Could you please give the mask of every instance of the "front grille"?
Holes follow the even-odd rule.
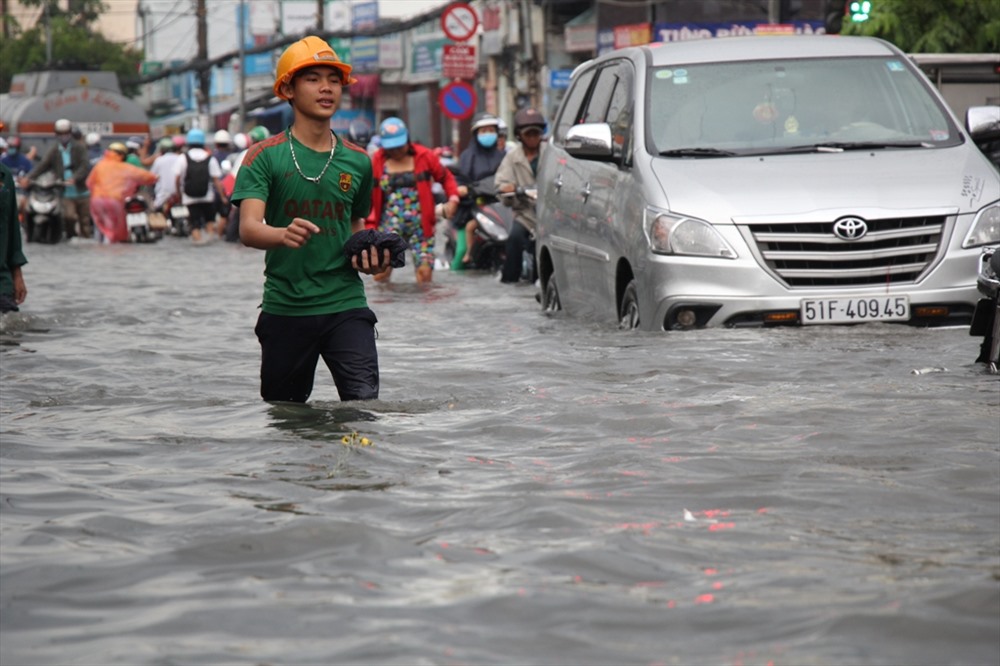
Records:
[[[791,287],[823,287],[903,284],[915,282],[937,255],[945,227],[945,216],[867,220],[868,233],[860,240],[844,241],[833,234],[833,221],[820,223],[772,223],[747,225],[760,255],[769,270]]]

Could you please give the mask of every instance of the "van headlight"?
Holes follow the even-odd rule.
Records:
[[[971,248],[986,245],[1000,243],[1000,202],[996,202],[985,207],[978,212],[973,222],[970,230],[962,244],[962,248]]]
[[[651,250],[656,253],[665,254],[689,255],[733,259],[738,257],[736,252],[711,224],[701,220],[671,213],[653,208],[646,208],[644,215],[644,231]]]

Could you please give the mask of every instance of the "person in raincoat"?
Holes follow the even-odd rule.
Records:
[[[158,179],[156,175],[144,169],[124,162],[129,149],[119,141],[109,145],[103,156],[93,168],[87,178],[87,186],[91,193],[90,210],[92,219],[104,236],[106,242],[112,243],[128,241],[128,234],[124,205],[126,198],[134,194],[141,185],[154,185]]]

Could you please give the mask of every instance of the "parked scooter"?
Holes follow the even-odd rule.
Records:
[[[977,287],[983,298],[978,301],[970,328],[970,335],[983,338],[979,355],[976,361],[986,363],[989,372],[997,375],[1000,364],[1000,248],[990,247],[984,249],[980,257],[980,266]]]
[[[146,243],[158,241],[159,237],[151,228],[147,201],[142,197],[135,194],[126,198],[124,203],[129,242],[138,243]]]
[[[62,219],[63,205],[63,192],[66,184],[57,180],[52,173],[44,173],[38,178],[29,182],[27,194],[28,199],[24,219],[26,241],[53,244],[59,243],[63,235],[63,223]]]

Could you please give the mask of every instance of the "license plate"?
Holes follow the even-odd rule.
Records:
[[[127,226],[130,228],[135,227],[143,227],[148,226],[148,217],[146,213],[129,213],[126,217]]]
[[[800,319],[802,324],[819,324],[856,323],[878,321],[907,321],[910,317],[910,304],[907,296],[883,296],[879,297],[849,297],[801,300]]]
[[[186,218],[188,215],[188,210],[186,206],[180,205],[175,205],[170,208],[170,214],[172,219]]]

